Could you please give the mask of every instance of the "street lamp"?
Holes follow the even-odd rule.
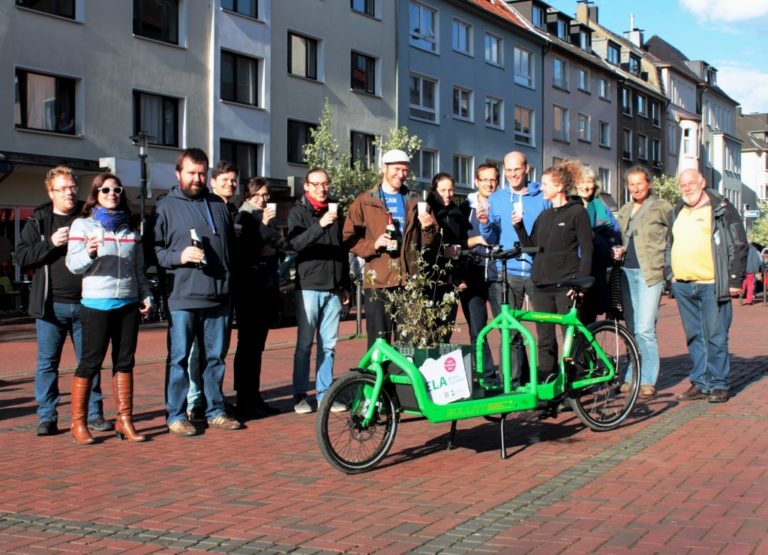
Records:
[[[138,155],[140,160],[140,169],[141,173],[140,180],[140,233],[143,237],[144,233],[145,215],[145,201],[147,197],[147,163],[149,139],[152,138],[150,134],[142,130],[136,135],[129,138],[137,145],[139,151]]]

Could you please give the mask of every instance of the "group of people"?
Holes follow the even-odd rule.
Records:
[[[254,178],[246,184],[240,206],[235,205],[239,169],[228,161],[215,165],[208,188],[209,161],[204,151],[190,147],[177,156],[177,185],[158,202],[144,238],[137,232],[120,179],[108,172],[94,178],[85,202],[77,201],[78,183],[70,168],[56,167],[48,173],[45,184],[51,202],[39,207],[24,227],[18,251],[20,265],[33,271],[29,310],[35,318],[39,347],[34,389],[38,406],[38,436],[57,434],[58,366],[66,336],[71,335],[79,363],[71,384],[72,436],[78,444],[94,443],[92,431],[110,431],[114,425],[104,418],[100,373],[110,343],[116,416],[114,430],[120,438],[144,441],[133,425],[133,369],[140,319],[148,315],[154,303],[144,272],[147,257],[163,272],[169,313],[165,395],[168,430],[179,436],[198,435],[200,420],[211,428],[238,430],[244,420],[279,413],[260,393],[262,358],[279,295],[277,271],[282,251],[295,251],[297,336],[293,367],[294,411],[303,414],[315,411],[333,381],[334,354],[342,308],[350,299],[349,255],[363,259],[364,306],[369,347],[378,337],[391,341],[397,325],[387,308],[387,291],[403,287],[409,274],[419,271],[418,254],[427,252],[446,269],[443,290],[457,290],[473,343],[487,322],[489,304],[492,315],[500,314],[501,289],[500,268],[482,257],[456,262],[460,249],[484,251],[498,245],[538,246],[538,253],[509,262],[507,280],[509,305],[519,310],[529,298],[535,311],[567,312],[573,298],[564,280],[595,275],[597,284],[582,300],[581,318],[588,323],[608,309],[606,269],[621,262],[626,321],[638,340],[642,362],[640,395],[653,397],[660,368],[655,330],[659,302],[666,281],[672,283],[692,358],[691,387],[677,399],[728,400],[728,329],[732,318],[730,298],[740,290],[745,271],[748,244],[737,213],[728,201],[708,188],[699,171],[686,169],[679,177],[682,200],[674,207],[652,195],[650,173],[639,165],[626,172],[630,200],[615,217],[600,199],[594,172],[575,160],[545,169],[540,183],[528,181],[530,168],[523,152],[511,152],[504,157],[505,188],[499,188],[500,170],[493,164],[479,164],[474,173],[475,191],[460,205],[456,203],[454,177],[443,172],[434,177],[426,202],[406,185],[411,163],[406,152],[391,149],[382,156],[381,181],[352,201],[344,218],[337,202],[330,198],[330,177],[323,168],[311,168],[304,177],[304,192],[289,212],[285,235],[276,225],[276,211],[266,179]],[[553,325],[537,324],[539,381],[547,381],[557,370],[558,348]],[[225,361],[235,318],[238,330],[234,367],[235,407],[227,406],[223,392]],[[520,334],[512,340],[513,380],[523,384],[530,370]],[[315,401],[309,397],[311,352],[316,341]],[[483,373],[486,380],[498,379],[487,345]],[[331,411],[347,410],[335,403]]]

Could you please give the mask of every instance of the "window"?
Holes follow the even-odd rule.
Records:
[[[288,119],[287,137],[288,142],[287,149],[287,160],[289,163],[302,164],[306,164],[304,152],[304,146],[312,141],[311,132],[318,127],[314,124]]]
[[[632,114],[631,93],[629,89],[622,87],[621,89],[621,93],[622,113],[626,115],[631,116]]]
[[[585,69],[579,68],[577,71],[578,83],[577,85],[579,89],[585,92],[590,92],[589,72]]]
[[[375,71],[376,61],[374,58],[352,51],[351,56],[351,87],[353,91],[364,92],[370,94],[376,94],[376,75]]]
[[[568,110],[558,106],[554,106],[554,110],[553,139],[568,142],[569,140],[569,133]]]
[[[76,81],[73,79],[35,73],[16,68],[15,81],[16,96],[15,101],[15,127],[23,129],[33,129],[73,135],[76,131],[75,108]]]
[[[533,110],[515,105],[515,134],[514,138],[516,142],[528,145],[533,145]]]
[[[611,189],[610,184],[610,169],[600,167],[598,170],[598,183],[603,191],[610,193]]]
[[[425,120],[433,122],[437,122],[437,106],[436,102],[437,82],[433,80],[423,77],[412,75],[410,76],[409,107],[409,112],[411,117]]]
[[[660,140],[656,139],[652,139],[651,144],[651,159],[656,167],[661,165],[661,144]]]
[[[591,133],[590,126],[591,120],[590,116],[580,113],[579,112],[577,120],[577,139],[581,141],[587,142],[591,142]]]
[[[556,87],[567,90],[568,88],[568,66],[566,62],[558,58],[553,58],[553,85]]]
[[[229,161],[236,165],[239,169],[240,181],[245,183],[249,178],[260,175],[258,161],[259,149],[261,145],[222,139],[220,142],[220,159]]]
[[[235,54],[230,52],[222,51],[221,56],[221,100],[233,101],[254,106],[259,106],[258,89],[258,80],[259,60]]]
[[[637,115],[648,118],[648,111],[647,100],[645,96],[641,94],[636,94],[636,111]]]
[[[487,126],[497,128],[502,130],[504,126],[503,111],[503,101],[499,99],[491,97],[485,97],[485,122]]]
[[[436,52],[438,48],[438,42],[436,32],[437,11],[417,2],[411,1],[409,5],[409,23],[410,45],[432,52]]]
[[[533,6],[532,9],[532,22],[534,26],[540,29],[543,29],[545,25],[544,15],[544,11],[541,7]]]
[[[610,101],[610,83],[607,79],[601,78],[599,80],[599,95],[601,99],[608,100]]]
[[[567,32],[567,23],[559,18],[556,22],[556,36],[562,40],[567,41],[568,37]]]
[[[605,147],[611,147],[611,139],[610,122],[600,121],[599,124],[599,145]]]
[[[351,159],[352,167],[354,168],[355,163],[359,162],[360,168],[366,170],[376,165],[377,155],[375,144],[376,137],[373,135],[352,131],[350,143],[351,147]]]
[[[609,42],[607,48],[607,58],[608,62],[616,66],[620,65],[620,47],[613,43]]]
[[[179,100],[176,98],[134,91],[134,136],[142,130],[150,134],[150,144],[179,147],[178,133],[179,127]]]
[[[484,39],[485,61],[495,65],[502,65],[503,62],[502,57],[502,39],[496,36],[486,33]]]
[[[411,161],[411,169],[417,181],[426,182],[431,182],[432,178],[437,172],[437,151],[426,149],[420,149],[413,157]]]
[[[690,128],[685,128],[682,133],[683,143],[683,155],[687,157],[695,157],[694,138],[695,140],[694,134]]]
[[[258,0],[221,0],[221,7],[225,10],[235,12],[239,14],[253,18],[258,18]],[[254,174],[246,174],[249,175],[256,175]]]
[[[668,123],[668,150],[670,155],[677,155],[678,148],[677,123]]]
[[[318,76],[317,67],[318,63],[318,41],[304,36],[289,32],[288,35],[288,73],[296,76],[303,77],[308,79],[317,80]]]
[[[622,130],[622,158],[628,160],[632,160],[632,131],[626,128]]]
[[[591,50],[591,33],[590,33],[581,29],[578,34],[579,40],[579,46],[582,50],[589,51]]]
[[[638,145],[638,159],[647,160],[648,158],[648,137],[642,134],[638,134],[637,147]]]
[[[471,55],[472,34],[470,25],[454,18],[452,25],[452,48],[455,50],[464,54]]]
[[[376,16],[375,15],[375,5],[374,0],[351,0],[351,9],[355,11],[363,13],[372,17]]]
[[[16,5],[39,11],[72,19],[75,19],[75,0],[16,0]]]
[[[524,86],[533,88],[533,54],[526,50],[516,47],[514,49],[514,75],[515,83]]]
[[[453,116],[456,118],[466,120],[472,120],[472,91],[464,88],[453,86]]]
[[[640,76],[640,58],[634,54],[630,54],[629,60],[628,67],[629,72],[636,76]]]
[[[650,101],[650,105],[651,115],[652,124],[656,127],[661,127],[660,122],[660,104],[656,101]]]
[[[173,44],[178,44],[178,27],[179,23],[178,0],[133,0],[133,34]]]
[[[473,177],[472,158],[473,157],[459,154],[454,154],[453,159],[453,172],[452,174],[458,186],[470,187],[473,182]]]

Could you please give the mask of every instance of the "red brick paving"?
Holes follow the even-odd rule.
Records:
[[[139,540],[55,528],[69,522],[142,530],[261,542],[310,551],[401,553],[416,550],[484,514],[579,465],[593,464],[593,457],[634,444],[649,427],[685,413],[673,396],[688,386],[682,371],[690,367],[675,303],[664,298],[659,324],[662,364],[660,396],[641,403],[629,424],[609,433],[592,433],[582,427],[572,412],[542,422],[530,415],[517,415],[507,424],[510,459],[499,460],[497,427],[481,420],[460,422],[455,451],[444,451],[449,424],[434,425],[421,421],[402,423],[391,453],[376,470],[353,478],[336,472],[324,461],[316,445],[313,416],[291,413],[290,380],[295,328],[272,331],[263,380],[267,396],[288,412],[272,418],[252,422],[240,433],[215,430],[194,438],[169,437],[164,428],[162,393],[165,331],[145,328],[140,336],[136,374],[137,427],[153,438],[144,445],[119,441],[111,434],[98,434],[100,445],[75,446],[66,432],[48,439],[33,436],[36,423],[33,388],[35,341],[0,342],[0,438],[3,455],[0,466],[0,548],[3,552],[28,553],[88,552],[179,553],[188,549],[148,538]],[[705,404],[703,409],[653,441],[562,499],[543,501],[532,516],[510,524],[483,544],[463,543],[461,549],[516,553],[677,552],[715,553],[768,552],[768,421],[765,336],[768,308],[735,306],[731,340],[734,374],[742,377],[734,399],[721,406]],[[356,364],[364,349],[364,340],[353,339],[338,343],[337,373]],[[75,361],[70,347],[65,348],[60,427],[65,428],[69,421],[68,384]],[[19,514],[36,519],[55,518],[47,531],[6,523],[1,519]],[[354,322],[345,322],[342,333],[354,333]],[[106,394],[106,408],[111,411],[111,395]]]

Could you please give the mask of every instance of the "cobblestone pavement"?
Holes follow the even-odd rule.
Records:
[[[314,415],[298,415],[291,411],[290,379],[295,328],[272,330],[263,381],[266,397],[286,411],[278,416],[249,422],[243,431],[212,430],[193,438],[170,437],[164,426],[163,404],[164,330],[157,326],[142,329],[137,355],[136,384],[137,425],[152,441],[132,445],[104,432],[93,446],[75,446],[68,433],[37,439],[33,383],[36,343],[18,329],[0,331],[0,391],[0,551],[7,553],[182,553],[338,552],[361,553],[595,553],[768,553],[768,399],[767,307],[736,305],[731,337],[733,397],[727,404],[678,403],[673,396],[688,387],[689,362],[675,302],[664,298],[658,324],[663,363],[657,398],[640,401],[630,420],[617,430],[598,434],[585,429],[571,411],[543,421],[530,412],[511,416],[507,426],[508,460],[498,457],[498,426],[479,419],[459,422],[455,451],[444,450],[449,425],[418,421],[402,422],[391,453],[372,472],[350,477],[333,470],[321,456],[315,438]],[[72,347],[66,346],[63,364],[60,428],[69,427],[69,383],[74,366]],[[364,339],[346,339],[338,344],[336,372],[355,365],[364,350]],[[345,337],[354,334],[354,322],[343,323]],[[106,395],[107,412],[112,414],[111,394]],[[224,386],[231,394],[231,377]]]

